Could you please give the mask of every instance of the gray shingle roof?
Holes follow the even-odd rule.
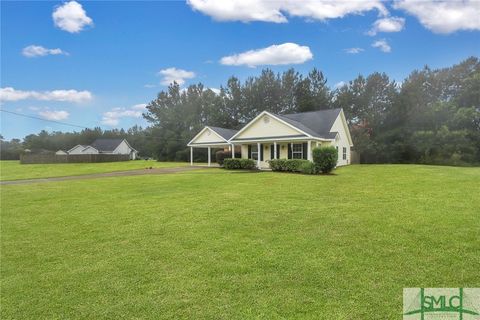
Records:
[[[209,126],[209,127],[221,136],[226,140],[228,140],[239,131],[231,129]]]
[[[322,138],[331,139],[335,138],[336,133],[330,131],[334,123],[341,111],[341,107],[336,109],[328,109],[324,110],[300,113],[289,114],[281,115],[275,115],[286,122],[311,135],[317,137]]]
[[[100,138],[102,139],[97,139],[90,145],[95,148],[101,152],[111,152],[115,150],[118,146],[124,139],[110,139]]]

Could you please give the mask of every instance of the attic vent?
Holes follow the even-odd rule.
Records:
[[[264,123],[266,123],[266,124],[270,122],[270,118],[267,116],[266,115],[263,119]]]
[[[211,135],[211,131],[209,130],[207,130],[207,135],[210,136]]]

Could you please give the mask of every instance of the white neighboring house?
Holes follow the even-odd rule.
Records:
[[[116,154],[129,155],[131,160],[135,160],[137,157],[138,151],[130,146],[126,139],[112,139],[100,138],[102,139],[97,139],[90,145],[78,145],[69,150],[68,154],[72,155],[85,154]]]
[[[214,127],[206,127],[187,144],[191,149],[191,161],[193,165],[193,148],[209,148],[209,166],[210,164],[210,148],[222,148],[231,150],[233,158],[236,149],[241,151],[241,158],[255,160],[258,168],[269,168],[268,160],[275,159],[305,159],[312,160],[312,148],[320,146],[333,146],[337,148],[338,154],[337,166],[347,165],[351,163],[351,148],[353,144],[343,110],[339,108],[309,112],[280,115],[264,111],[238,131]]]
[[[99,152],[98,150],[88,145],[78,145],[67,151],[68,154],[71,155],[90,154],[98,154]]]
[[[67,155],[69,154],[65,151],[63,150],[59,150],[54,154],[59,155]]]

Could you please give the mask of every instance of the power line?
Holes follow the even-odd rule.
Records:
[[[16,112],[0,109],[1,112],[3,112],[27,118],[44,121],[46,122],[50,122],[62,125],[70,126],[85,129],[91,129],[88,127],[73,124],[60,121],[46,119],[39,117],[31,115],[24,114]],[[166,138],[158,136],[157,136],[146,134],[145,133],[145,138],[152,139],[159,139],[168,142],[183,142],[189,139],[185,139]]]
[[[64,122],[53,120],[46,119],[30,115],[19,113],[2,109],[0,109],[1,112],[3,112],[19,116],[27,118],[29,118],[43,121],[48,122],[50,122],[63,125],[75,127],[84,129],[88,129],[88,127],[78,125]]]

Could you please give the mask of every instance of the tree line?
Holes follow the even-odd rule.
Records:
[[[83,141],[87,144],[96,136],[124,136],[143,155],[162,160],[186,161],[189,154],[186,144],[205,125],[239,129],[264,110],[280,114],[311,111],[339,107],[344,109],[352,135],[355,151],[359,154],[362,163],[411,163],[469,165],[480,164],[480,63],[478,57],[471,57],[451,67],[433,70],[426,65],[423,69],[412,71],[402,83],[397,83],[384,73],[375,72],[365,77],[361,75],[337,88],[330,88],[322,72],[316,69],[304,75],[292,69],[279,73],[264,68],[258,76],[253,76],[241,81],[232,75],[217,94],[200,83],[182,90],[178,84],[173,83],[148,104],[144,116],[150,125],[144,129],[137,127],[125,131],[117,130],[103,131],[98,128],[77,133],[45,132],[27,136],[20,144],[25,148],[62,149],[66,145],[74,146],[73,141]]]

